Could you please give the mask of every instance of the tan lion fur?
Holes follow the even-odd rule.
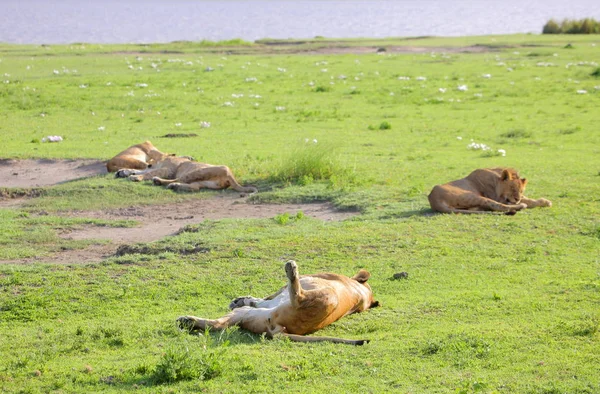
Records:
[[[178,191],[196,191],[203,188],[214,189],[224,189],[228,187],[240,192],[247,193],[255,193],[259,190],[252,186],[244,187],[238,183],[229,167],[222,165],[214,165],[203,163],[195,162],[186,157],[180,157],[164,155],[161,160],[153,164],[151,168],[144,170],[126,170],[117,172],[117,177],[126,177],[134,181],[151,180],[157,185],[167,185],[168,188]]]
[[[352,278],[332,273],[325,273],[299,276],[297,264],[293,261],[288,261],[285,265],[285,270],[288,280],[288,284],[275,293],[263,299],[251,297],[240,297],[233,300],[228,307],[233,310],[227,315],[215,320],[199,318],[194,316],[183,316],[177,319],[180,326],[192,330],[222,330],[231,326],[237,326],[257,334],[267,334],[268,338],[277,335],[288,336],[292,341],[307,342],[324,341],[357,345],[365,344],[368,340],[351,340],[328,337],[305,337],[304,335],[314,332],[331,324],[344,316],[378,306],[378,302],[374,301],[372,291],[367,282],[371,274],[362,269]]]
[[[428,197],[432,210],[444,213],[484,213],[501,212],[509,214],[513,214],[522,209],[536,207],[549,207],[553,204],[548,200],[543,198],[536,200],[526,198],[523,193],[528,180],[520,177],[516,170],[509,168],[493,168],[491,169],[478,169],[470,173],[467,177],[434,187]]]
[[[147,166],[161,159],[165,154],[156,149],[150,141],[146,141],[140,144],[134,145],[121,152],[107,162],[107,168],[108,172],[115,172],[122,169],[132,169],[143,170],[149,167]]]

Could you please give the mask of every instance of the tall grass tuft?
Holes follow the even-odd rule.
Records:
[[[151,377],[152,384],[161,384],[189,380],[207,380],[219,375],[221,373],[222,367],[219,361],[219,353],[209,349],[198,347],[192,350],[186,345],[180,345],[166,350],[159,361]]]
[[[330,180],[335,178],[338,181],[344,179],[351,180],[352,174],[351,170],[341,165],[338,158],[335,154],[335,147],[329,144],[315,143],[316,140],[308,141],[300,144],[276,163],[271,171],[271,180],[277,182],[293,183],[297,184],[306,185],[318,180]]]
[[[542,32],[544,34],[600,34],[600,22],[592,18],[583,18],[585,19],[577,20],[565,19],[560,23],[553,19],[550,19],[544,26]]]

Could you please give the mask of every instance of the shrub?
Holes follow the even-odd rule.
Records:
[[[561,33],[561,29],[558,23],[558,22],[553,19],[551,19],[544,25],[542,33],[545,34],[559,34]]]
[[[155,384],[171,383],[186,380],[208,380],[218,375],[221,371],[221,366],[219,363],[217,354],[209,349],[198,348],[192,351],[185,345],[181,345],[169,349],[163,354],[156,367],[151,377],[151,381]]]
[[[271,180],[278,182],[286,182],[306,185],[318,180],[326,180],[331,179],[334,175],[338,177],[346,177],[350,176],[350,171],[339,164],[337,158],[334,154],[335,149],[331,145],[311,142],[309,141],[300,145],[294,149],[279,162],[274,167],[271,172]]]
[[[600,67],[599,67],[595,69],[590,75],[593,77],[600,77]]]
[[[392,128],[391,124],[389,122],[385,121],[384,121],[380,123],[379,128],[381,130],[387,130]]]
[[[585,18],[580,20],[574,20],[564,19],[560,24],[553,19],[549,20],[544,26],[542,32],[544,34],[596,34],[600,33],[600,22],[592,18]]]

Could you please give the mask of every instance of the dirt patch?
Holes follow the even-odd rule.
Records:
[[[185,226],[199,223],[207,219],[214,220],[229,218],[272,218],[279,214],[287,213],[293,215],[300,211],[306,216],[326,221],[338,221],[354,216],[356,212],[337,212],[332,205],[326,203],[304,204],[253,204],[231,191],[227,190],[209,198],[200,198],[182,202],[163,205],[137,206],[99,211],[81,211],[58,213],[65,216],[114,220],[131,219],[140,223],[135,228],[123,228],[88,226],[76,229],[63,230],[59,235],[63,238],[77,240],[101,240],[96,244],[82,250],[65,250],[48,257],[33,258],[13,261],[0,261],[0,263],[19,263],[42,262],[72,264],[96,262],[115,255],[120,248],[120,254],[133,253],[130,244],[152,242],[178,233]],[[29,188],[23,191],[6,189],[4,194],[0,193],[0,208],[17,208],[29,197],[37,196],[36,187],[49,186],[76,179],[107,173],[105,162],[94,160],[0,160],[0,188]],[[179,251],[185,254],[202,252],[201,251]]]
[[[228,218],[271,218],[284,213],[295,215],[300,211],[306,216],[326,221],[337,221],[347,219],[359,213],[337,211],[330,203],[296,204],[255,204],[249,203],[237,193],[225,191],[216,196],[203,199],[198,199],[172,204],[145,206],[138,206],[98,211],[80,211],[61,213],[65,216],[114,220],[130,219],[139,222],[138,226],[131,228],[123,228],[88,226],[76,229],[63,230],[58,236],[66,239],[81,240],[101,240],[99,243],[85,249],[77,250],[65,250],[57,253],[52,256],[0,262],[16,264],[37,262],[67,264],[77,264],[98,262],[112,256],[134,253],[145,246],[131,245],[137,243],[147,243],[178,234],[184,226],[200,223],[207,219],[214,220]],[[204,249],[194,250],[175,251],[182,254],[202,253]]]
[[[495,49],[485,46],[474,45],[476,46],[458,47],[428,47],[406,46],[382,46],[384,47],[372,46],[346,47],[325,47],[307,51],[306,54],[358,54],[381,53],[406,54],[415,53],[430,53],[434,52],[439,53],[478,53],[489,52]]]
[[[33,188],[53,185],[81,178],[104,174],[107,173],[105,162],[96,160],[50,160],[46,159],[30,160],[0,159],[0,187],[15,188]]]

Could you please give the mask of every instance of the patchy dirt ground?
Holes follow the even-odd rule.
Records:
[[[96,244],[82,250],[65,250],[48,257],[33,258],[13,261],[0,261],[0,263],[22,263],[41,262],[73,264],[97,262],[114,255],[119,246],[135,243],[155,241],[175,234],[186,225],[199,223],[207,219],[214,220],[228,218],[270,218],[286,212],[293,216],[300,210],[307,216],[326,221],[338,221],[354,216],[356,212],[337,212],[330,203],[301,204],[256,204],[248,203],[246,198],[240,198],[238,193],[226,190],[214,197],[164,205],[136,206],[98,211],[74,211],[61,213],[66,216],[115,220],[131,219],[141,223],[135,228],[123,228],[88,226],[73,230],[66,230],[59,234],[62,238],[78,240],[101,240]],[[0,186],[9,187],[32,187],[26,180],[40,180],[39,186],[45,186],[83,177],[106,173],[103,161],[55,161],[25,160],[1,160],[0,165]],[[0,208],[18,208],[26,199],[0,199]],[[44,164],[44,169],[36,170],[32,163]],[[15,172],[20,175],[11,175]],[[7,186],[4,181],[12,186]]]
[[[51,160],[47,159],[25,160],[0,159],[0,187],[13,188],[31,188],[54,185],[60,183],[86,177],[103,174],[107,173],[105,162],[96,160]]]

